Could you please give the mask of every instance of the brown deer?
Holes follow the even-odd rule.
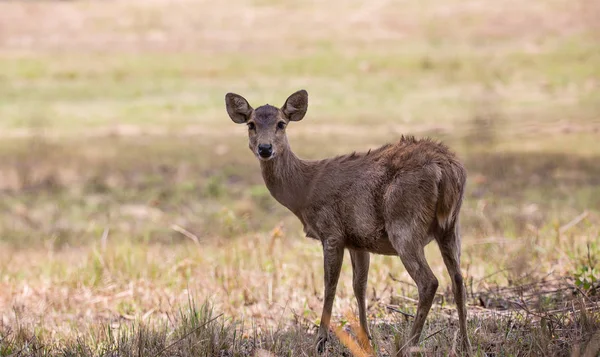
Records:
[[[366,153],[355,153],[322,160],[309,161],[298,158],[291,150],[286,134],[288,123],[302,120],[308,108],[308,93],[303,89],[292,94],[281,108],[265,105],[253,109],[245,98],[232,92],[225,95],[227,113],[234,122],[248,125],[249,147],[259,160],[264,181],[273,197],[297,216],[302,223],[307,236],[321,241],[324,255],[324,298],[322,314],[316,345],[318,352],[323,352],[327,340],[332,307],[345,249],[349,249],[353,270],[353,288],[358,303],[359,319],[363,334],[371,339],[366,316],[366,292],[370,253],[399,256],[406,269],[418,287],[419,299],[417,310],[407,346],[417,344],[439,283],[425,259],[424,247],[433,240],[437,241],[450,276],[457,306],[462,344],[465,354],[470,348],[466,325],[465,291],[460,267],[461,239],[459,232],[459,216],[466,179],[466,170],[453,153],[445,146],[428,139],[418,140],[413,137],[402,137],[398,143],[386,145]]]

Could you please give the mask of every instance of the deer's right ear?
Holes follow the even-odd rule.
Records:
[[[253,110],[246,99],[239,95],[234,93],[227,93],[225,97],[226,107],[228,114],[233,122],[240,124],[247,122]]]

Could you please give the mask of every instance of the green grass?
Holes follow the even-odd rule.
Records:
[[[538,122],[555,121],[574,106],[578,107],[577,113],[570,119],[576,122],[587,121],[597,110],[598,90],[588,88],[590,79],[599,77],[600,60],[593,41],[576,46],[566,43],[538,54],[514,53],[502,54],[499,61],[497,54],[457,53],[450,49],[425,49],[415,52],[392,51],[346,54],[338,49],[321,51],[292,57],[282,56],[190,55],[186,54],[126,55],[51,55],[0,58],[0,64],[5,70],[0,95],[6,100],[0,108],[0,114],[9,119],[2,122],[5,130],[39,125],[62,132],[81,131],[114,125],[135,125],[143,128],[160,126],[161,130],[178,129],[187,126],[203,127],[210,124],[226,130],[222,119],[223,92],[236,91],[248,95],[251,102],[260,105],[264,101],[283,101],[290,87],[306,87],[311,94],[310,118],[316,123],[373,124],[397,123],[430,126],[440,122],[445,125],[463,125],[473,110],[473,98],[485,98],[490,93],[497,93],[499,104],[509,115],[511,124],[523,119],[519,111]]]

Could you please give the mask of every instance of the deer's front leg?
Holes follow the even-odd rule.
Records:
[[[316,348],[318,353],[322,353],[324,351],[326,342],[328,338],[328,332],[334,299],[343,259],[344,247],[338,244],[331,244],[326,241],[323,242],[324,264],[324,300],[322,313],[318,336]]]

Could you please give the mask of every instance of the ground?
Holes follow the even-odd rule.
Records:
[[[307,118],[288,127],[291,146],[301,158],[318,158],[374,148],[408,134],[442,140],[457,152],[469,171],[467,193],[461,215],[463,238],[462,268],[468,289],[469,329],[475,355],[596,355],[600,317],[598,300],[600,217],[600,6],[591,1],[496,1],[493,7],[486,1],[359,2],[343,1],[293,3],[275,0],[215,2],[214,1],[102,1],[0,2],[0,298],[0,355],[15,355],[312,355],[323,292],[322,256],[318,242],[304,238],[298,220],[272,199],[262,182],[257,161],[247,149],[245,128],[232,123],[225,112],[224,95],[231,90],[246,97],[252,105],[282,105],[289,94],[304,87],[310,93]],[[416,306],[417,290],[398,258],[373,256],[369,280],[368,308],[374,331],[373,352],[388,357],[403,345]],[[454,355],[457,326],[449,279],[435,242],[425,252],[441,285],[418,350],[425,355]],[[333,331],[329,354],[364,354],[345,338],[355,324],[356,305],[352,291],[350,263],[346,257],[334,306]]]

